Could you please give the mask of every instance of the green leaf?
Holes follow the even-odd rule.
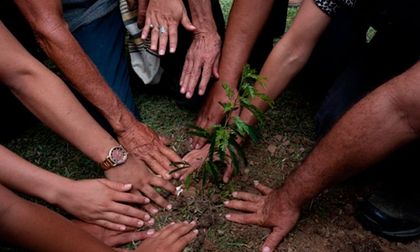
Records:
[[[219,102],[219,103],[223,108],[225,114],[226,114],[237,109],[239,109],[231,102],[225,103]]]
[[[256,118],[259,123],[262,123],[264,120],[265,116],[263,112],[258,109],[255,105],[251,104],[249,100],[241,97],[240,100],[240,105],[245,108],[249,110]]]
[[[233,99],[234,93],[233,89],[232,88],[229,84],[225,83],[223,83],[222,86],[225,92],[227,97],[231,100]]]
[[[189,134],[201,137],[208,139],[209,139],[210,135],[210,133],[206,130],[202,128],[195,125],[188,125],[187,127],[191,129],[188,132]]]
[[[242,160],[246,166],[248,163],[248,162],[246,158],[245,154],[242,148],[243,147],[239,145],[235,140],[231,139],[230,138],[229,143],[236,151],[236,152]]]
[[[241,117],[235,116],[233,119],[235,127],[236,125],[236,130],[238,131],[240,135],[244,137],[247,136],[247,124],[243,121],[239,118]]]
[[[188,174],[184,181],[184,185],[187,191],[189,189],[192,181],[192,177],[190,173],[189,176]]]
[[[237,155],[235,151],[235,148],[230,144],[228,145],[230,156],[234,170],[235,174],[239,171],[240,166],[239,161]]]

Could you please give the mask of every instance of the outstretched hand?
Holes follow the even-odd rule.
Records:
[[[113,230],[124,231],[128,227],[137,228],[142,226],[150,217],[147,213],[134,207],[122,203],[133,204],[148,204],[150,200],[140,195],[135,195],[128,192],[134,187],[130,184],[124,184],[103,179],[71,181],[72,184],[63,186],[63,193],[57,196],[57,204],[67,211],[85,222],[93,223]]]
[[[180,162],[182,160],[173,150],[166,146],[167,142],[164,138],[159,136],[150,128],[146,125],[137,121],[133,121],[132,125],[128,127],[124,132],[118,134],[118,140],[134,158],[141,160],[144,162],[157,174],[168,180],[173,177],[168,172],[174,168],[171,165],[172,162]]]
[[[272,232],[267,238],[264,243],[262,251],[267,252],[273,251],[283,239],[293,228],[297,222],[300,214],[300,209],[292,205],[293,203],[288,198],[287,194],[282,192],[281,189],[277,190],[274,190],[261,184],[256,181],[255,184],[256,189],[261,192],[262,195],[258,195],[245,192],[235,192],[232,194],[235,199],[224,202],[226,207],[244,212],[245,213],[230,213],[226,215],[226,219],[230,221],[242,224],[258,225],[260,226],[272,228]]]
[[[194,39],[187,53],[180,82],[181,87],[180,92],[185,95],[188,99],[192,97],[198,84],[198,94],[203,96],[212,75],[219,79],[219,64],[221,49],[221,39],[216,30],[212,32],[195,32]]]
[[[146,39],[151,32],[151,50],[158,50],[159,55],[165,55],[166,50],[169,39],[169,49],[171,53],[175,53],[178,41],[178,27],[181,22],[185,29],[192,31],[196,29],[192,24],[188,17],[187,12],[183,3],[182,0],[173,0],[169,1],[165,0],[139,0],[139,19],[144,20],[144,27],[141,35],[142,39]],[[146,13],[143,9],[147,6]]]
[[[106,245],[111,247],[115,247],[123,245],[134,241],[138,241],[143,240],[152,236],[156,232],[152,229],[145,231],[116,231],[107,229],[97,225],[88,223],[78,220],[73,220],[72,222],[85,231],[97,239],[101,241]]]
[[[211,144],[206,144],[200,149],[195,149],[187,153],[183,158],[184,161],[190,164],[190,167],[186,169],[181,170],[178,172],[181,180],[184,180],[186,177],[202,167],[203,164],[206,160],[208,156],[210,145]],[[223,176],[223,181],[224,183],[228,183],[233,173],[233,167],[231,161],[230,163],[230,158],[225,160],[228,161],[226,165],[227,165]]]
[[[190,223],[186,222],[182,223],[172,223],[168,225],[158,232],[155,233],[152,237],[147,239],[143,242],[140,245],[135,251],[171,252],[179,252],[183,251],[186,246],[198,235],[198,230],[193,228],[197,225],[194,221]]]
[[[152,201],[158,205],[169,210],[172,208],[172,205],[153,188],[155,187],[159,187],[175,195],[175,186],[168,181],[163,179],[159,176],[154,175],[147,167],[143,162],[136,159],[129,155],[126,163],[124,164],[110,169],[105,172],[106,177],[111,180],[125,183],[129,183],[133,185],[133,190],[137,191],[148,197]],[[148,211],[150,208],[152,213],[156,213],[158,209],[149,207]]]

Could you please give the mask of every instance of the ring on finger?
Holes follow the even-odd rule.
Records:
[[[160,34],[166,33],[166,28],[164,26],[160,26],[159,31]]]

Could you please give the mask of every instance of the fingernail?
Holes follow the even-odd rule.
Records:
[[[142,221],[138,221],[137,225],[138,227],[142,227],[144,224],[144,222]]]
[[[254,185],[258,185],[259,183],[259,181],[257,180],[255,180],[253,181]]]
[[[164,55],[164,50],[160,50],[159,53],[160,55]]]
[[[174,53],[175,52],[175,48],[171,47],[170,49],[170,53]]]
[[[165,175],[165,179],[169,179],[168,180],[172,178],[172,176],[168,173],[166,174]]]
[[[166,209],[169,210],[173,209],[172,208],[172,205],[170,204],[168,205],[167,205]]]
[[[204,90],[199,89],[201,90],[199,90],[199,95],[203,95],[204,94]]]
[[[199,149],[199,144],[196,144],[195,149]]]
[[[151,46],[151,50],[156,50],[157,49],[156,46]]]
[[[182,87],[181,89],[181,93],[184,94],[186,90],[185,91],[185,87]]]
[[[154,208],[154,209],[151,210],[151,212],[155,214],[159,212],[159,210]]]
[[[229,203],[229,201],[226,201],[225,200],[224,205],[228,205]]]
[[[263,252],[269,252],[272,250],[268,247],[264,247],[263,250]]]
[[[146,221],[150,220],[151,216],[147,214],[146,214],[144,218]]]
[[[190,224],[192,225],[196,225],[197,224],[196,221],[191,221]]]
[[[145,198],[144,201],[144,203],[150,203],[150,199],[149,198]]]
[[[193,232],[193,233],[198,234],[199,233],[198,229],[194,229]]]
[[[229,214],[225,215],[225,217],[226,219],[230,219],[232,217],[230,216],[232,215]]]
[[[126,226],[120,226],[120,230],[123,231],[127,230],[126,229]]]
[[[148,221],[147,224],[150,225],[154,225],[155,221],[156,220],[152,219]]]
[[[186,221],[183,221],[184,224],[188,224],[190,222]]]
[[[172,222],[168,225],[172,225],[176,223],[175,222]]]
[[[237,192],[233,192],[232,195],[233,197],[237,197],[238,193]]]
[[[146,232],[147,235],[151,235],[155,233],[155,230],[151,229]]]
[[[187,98],[191,98],[192,94],[191,96],[191,92],[187,92],[186,96]]]
[[[178,173],[174,173],[174,177],[177,178],[179,178],[180,175]]]
[[[132,184],[124,184],[123,188],[128,190],[129,189],[132,187]]]

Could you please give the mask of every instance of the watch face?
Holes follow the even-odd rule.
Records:
[[[110,156],[111,160],[117,165],[124,163],[126,161],[128,153],[127,152],[123,147],[117,146],[119,147],[114,147],[111,151]]]

